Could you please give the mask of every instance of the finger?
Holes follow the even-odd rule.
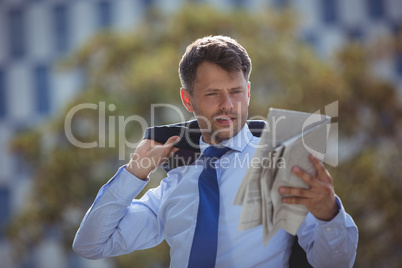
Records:
[[[139,144],[136,149],[135,152],[139,153],[140,156],[144,156],[146,155],[148,151],[152,150],[155,148],[163,146],[163,144],[154,140],[150,139],[143,139]]]
[[[299,167],[298,166],[294,166],[292,169],[292,172],[299,177],[304,181],[311,186],[313,186],[315,182],[314,179],[314,177],[310,175],[310,174]]]
[[[180,137],[178,136],[173,136],[169,138],[163,146],[163,147],[168,148],[173,147],[179,140],[180,142]]]
[[[158,147],[153,148],[156,149],[162,153],[163,157],[168,157],[170,158],[173,154],[179,150],[179,148],[172,147],[180,140],[180,137],[178,136],[172,136],[162,145]]]
[[[163,144],[154,140],[150,139],[144,139],[144,141],[143,139],[139,145],[140,147],[143,143],[144,144],[148,145],[148,147],[154,147],[159,145],[163,145]]]
[[[290,204],[305,205],[306,207],[309,203],[309,199],[308,198],[300,197],[296,197],[291,196],[287,197],[283,197],[282,200],[283,203]]]
[[[312,197],[312,193],[307,189],[302,188],[286,187],[283,186],[279,188],[279,192],[282,194],[286,194],[291,196],[294,197],[310,198]]]
[[[328,172],[322,162],[316,158],[316,157],[311,154],[310,156],[310,160],[314,166],[317,172],[317,175],[320,180],[324,182],[332,182],[332,180]]]

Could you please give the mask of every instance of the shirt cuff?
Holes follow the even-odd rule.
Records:
[[[126,170],[126,164],[125,166],[120,167],[116,174],[113,176],[105,186],[109,189],[116,198],[123,200],[127,202],[131,202],[142,190],[148,182],[149,178],[142,180],[138,178]]]
[[[346,213],[344,208],[339,197],[336,196],[336,202],[338,206],[339,210],[338,214],[331,220],[329,221],[324,221],[317,219],[317,224],[318,230],[319,230],[323,233],[325,237],[330,240],[336,238],[336,236],[340,235],[341,230],[342,230],[346,228]]]

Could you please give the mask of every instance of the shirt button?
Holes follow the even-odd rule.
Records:
[[[327,232],[328,230],[328,232],[332,230],[332,228],[331,227],[327,227],[326,230]]]

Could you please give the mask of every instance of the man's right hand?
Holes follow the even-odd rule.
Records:
[[[153,140],[148,139],[144,139],[139,145],[135,151],[133,157],[125,169],[138,178],[142,180],[146,180],[150,172],[157,167],[168,160],[173,154],[180,149],[172,146],[180,140],[180,136],[172,136],[167,140],[165,144],[160,143]]]

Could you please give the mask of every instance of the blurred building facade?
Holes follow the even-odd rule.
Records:
[[[140,22],[145,10],[153,6],[158,7],[167,12],[173,12],[187,1],[180,0],[1,0],[0,5],[0,197],[0,228],[21,209],[26,201],[24,197],[29,191],[31,183],[29,172],[20,169],[18,161],[9,151],[9,141],[17,132],[36,125],[55,116],[82,88],[83,75],[78,72],[58,73],[55,66],[60,59],[76,49],[97,32],[106,29],[121,31],[130,31]],[[322,57],[329,57],[348,40],[354,40],[358,42],[375,42],[383,40],[388,36],[394,36],[402,33],[402,1],[398,0],[269,0],[199,0],[195,2],[210,4],[220,8],[244,7],[252,12],[266,6],[278,9],[290,6],[299,11],[302,17],[299,27],[300,38],[305,39]],[[11,259],[11,249],[4,236],[0,232],[0,258],[4,267],[110,267],[110,263],[106,260],[94,262],[85,260],[73,254],[66,256],[57,241],[50,235],[48,240],[38,248],[25,260],[16,264]],[[398,86],[402,97],[402,47],[390,54],[379,55],[373,68],[378,75]]]

